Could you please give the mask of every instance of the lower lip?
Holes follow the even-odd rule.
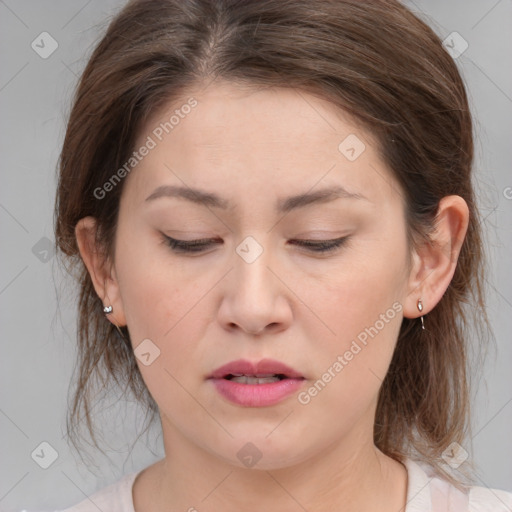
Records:
[[[217,390],[220,394],[228,400],[238,405],[249,407],[261,407],[273,405],[278,403],[297,391],[303,385],[304,379],[290,378],[285,379],[271,383],[263,384],[244,384],[221,378],[211,379]]]

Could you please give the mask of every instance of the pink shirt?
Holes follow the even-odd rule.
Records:
[[[470,487],[464,492],[459,490],[448,482],[436,476],[433,472],[431,467],[421,462],[417,462],[407,458],[404,462],[408,473],[407,499],[406,512],[512,512],[512,493],[500,490],[477,486]],[[132,492],[133,483],[139,472],[134,472],[126,475],[116,482],[98,491],[76,505],[58,512],[97,512],[101,510],[107,512],[135,512],[133,503]]]

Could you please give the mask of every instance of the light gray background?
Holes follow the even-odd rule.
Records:
[[[62,276],[51,253],[45,254],[45,237],[53,241],[52,224],[56,164],[74,85],[95,43],[99,41],[110,15],[114,14],[124,1],[0,0],[0,53],[1,164],[0,214],[1,230],[0,309],[2,330],[0,420],[1,473],[0,478],[0,511],[64,509],[131,471],[142,469],[163,456],[158,424],[137,442],[131,454],[128,450],[144,420],[132,403],[116,403],[116,397],[97,406],[107,412],[101,417],[112,433],[106,437],[112,462],[92,452],[99,468],[97,476],[85,469],[66,443],[65,426],[66,399],[75,355],[75,305],[73,295],[62,281]],[[467,83],[477,129],[476,166],[490,256],[490,313],[497,340],[497,358],[492,353],[486,364],[484,379],[480,381],[474,415],[474,453],[481,485],[512,491],[512,349],[510,333],[512,329],[511,256],[512,197],[511,148],[512,78],[510,63],[512,8],[511,0],[474,1],[417,0],[406,4],[430,23],[443,39],[456,30],[470,45],[457,61]],[[58,451],[58,459],[47,469],[40,468],[30,455],[45,440]],[[30,45],[45,30],[58,42],[58,49],[49,57],[43,60]]]

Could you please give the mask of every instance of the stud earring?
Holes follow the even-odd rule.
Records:
[[[421,313],[423,310],[423,305],[421,299],[418,299],[417,306],[418,309]],[[424,324],[423,314],[421,317],[421,323],[423,331],[425,329]]]
[[[110,305],[108,306],[104,306],[103,311],[105,315],[108,315],[112,313],[113,309],[114,308]],[[117,324],[113,322],[112,323],[116,328],[120,335],[123,339],[126,339],[123,334],[121,330]]]

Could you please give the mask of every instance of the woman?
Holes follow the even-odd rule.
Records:
[[[471,175],[473,148],[471,119],[464,85],[456,66],[433,31],[398,2],[312,1],[134,0],[118,14],[94,52],[82,76],[72,110],[61,155],[55,226],[58,248],[76,264],[80,274],[79,332],[80,372],[70,423],[76,425],[82,408],[94,439],[88,408],[93,376],[102,373],[128,385],[143,405],[160,416],[165,452],[162,460],[107,487],[67,511],[117,510],[153,512],[159,510],[376,511],[512,510],[512,494],[473,485],[465,475],[469,418],[466,345],[469,326],[484,330],[480,233]]]

